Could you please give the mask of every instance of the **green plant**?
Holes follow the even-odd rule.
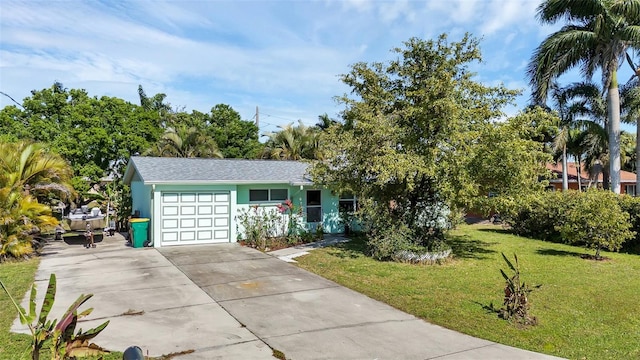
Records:
[[[238,239],[244,241],[247,245],[256,247],[261,250],[266,250],[271,239],[278,239],[286,241],[289,244],[298,244],[301,240],[302,228],[300,224],[301,210],[295,206],[290,200],[286,200],[284,204],[277,204],[275,208],[265,208],[255,204],[248,209],[240,209],[237,217],[238,223]]]
[[[595,259],[601,259],[600,253],[602,248],[614,251],[619,250],[623,243],[635,235],[630,229],[631,225],[629,218],[629,214],[621,210],[618,200],[619,196],[609,191],[601,190],[591,190],[580,194],[575,201],[573,210],[566,213],[564,224],[555,225],[565,241],[572,244],[583,244],[588,247],[596,250]]]
[[[525,325],[537,325],[537,319],[529,315],[530,303],[529,305],[528,295],[532,290],[525,282],[521,282],[519,266],[517,255],[514,253],[515,266],[503,253],[501,253],[504,260],[513,273],[513,276],[508,276],[504,270],[500,269],[500,273],[506,281],[506,285],[504,289],[504,296],[503,307],[498,310],[499,316],[507,320],[514,319],[519,323]]]
[[[78,314],[78,308],[94,295],[80,295],[64,314],[60,321],[56,319],[50,320],[48,316],[54,304],[56,291],[56,279],[55,274],[51,274],[46,293],[38,316],[36,312],[36,284],[32,285],[29,303],[29,313],[13,299],[4,283],[0,280],[0,285],[10,299],[17,311],[22,324],[27,325],[31,333],[31,351],[32,359],[36,360],[40,358],[40,353],[44,345],[49,342],[52,360],[55,360],[97,355],[107,353],[108,351],[89,341],[100,333],[110,323],[107,321],[97,327],[83,332],[81,328],[74,334],[78,319],[89,315],[93,311],[92,307]],[[37,323],[33,323],[37,315]]]

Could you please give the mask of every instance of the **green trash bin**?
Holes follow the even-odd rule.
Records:
[[[144,244],[148,239],[148,227],[150,219],[146,218],[134,218],[130,220],[130,224],[132,229],[132,235],[133,239],[132,244],[134,248],[140,248],[144,246]]]

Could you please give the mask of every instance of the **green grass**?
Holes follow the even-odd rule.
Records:
[[[580,255],[594,253],[582,248],[522,238],[509,234],[496,226],[463,226],[450,234],[449,239],[456,255],[454,259],[442,265],[425,266],[376,261],[364,255],[365,243],[357,240],[334,247],[315,250],[308,255],[297,259],[301,267],[433,323],[474,336],[516,347],[573,359],[623,359],[640,358],[640,255],[602,253],[610,260],[598,262],[582,259]],[[531,314],[538,318],[539,325],[522,329],[484,309],[491,302],[499,308],[502,304],[504,281],[498,269],[508,270],[501,256],[501,251],[510,258],[516,253],[520,261],[521,279],[531,285],[543,285],[530,294]]]
[[[0,289],[0,359],[11,359],[23,357],[30,358],[30,336],[22,334],[16,334],[9,332],[14,320],[18,316],[15,309],[6,293]],[[7,287],[13,298],[18,302],[22,300],[24,295],[30,288],[34,278],[39,262],[37,258],[21,262],[7,262],[0,264],[0,279]]]

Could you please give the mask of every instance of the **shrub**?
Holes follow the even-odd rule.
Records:
[[[581,193],[573,204],[573,209],[566,214],[565,222],[556,226],[565,241],[572,244],[579,243],[596,250],[595,258],[600,260],[600,250],[604,248],[614,251],[619,250],[624,242],[633,237],[634,233],[630,230],[629,215],[620,208],[618,196],[610,191],[602,191],[594,190]]]
[[[546,192],[514,198],[495,199],[494,207],[501,213],[503,218],[516,234],[548,241],[561,241],[576,245],[584,245],[596,250],[596,258],[600,258],[600,249],[605,248],[613,251],[618,250],[626,240],[633,238],[634,232],[630,229],[632,225],[639,226],[638,211],[633,214],[631,223],[629,213],[623,210],[621,203],[625,201],[626,208],[640,209],[640,203],[635,204],[633,200],[625,200],[609,191],[601,190],[590,190],[586,192],[569,191],[565,192]]]
[[[380,260],[392,260],[395,254],[402,251],[409,250],[412,244],[410,239],[414,236],[412,232],[404,223],[398,223],[394,225],[392,224],[386,226],[378,227],[368,236],[368,246],[370,255],[374,258]]]
[[[301,214],[298,208],[297,210],[289,199],[282,204],[278,204],[275,208],[264,208],[257,205],[252,206],[248,209],[241,208],[236,218],[238,221],[238,239],[243,241],[248,245],[263,250],[275,244],[279,247],[296,244],[312,241],[318,236],[304,231],[300,223]]]
[[[625,212],[629,214],[629,218],[628,220],[631,225],[631,229],[636,235],[622,244],[622,250],[638,254],[640,251],[640,197],[624,196],[619,197],[619,201],[620,208]]]

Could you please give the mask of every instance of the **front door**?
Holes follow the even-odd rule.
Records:
[[[321,190],[307,190],[306,203],[306,209],[307,223],[322,223],[322,213],[321,194]]]

